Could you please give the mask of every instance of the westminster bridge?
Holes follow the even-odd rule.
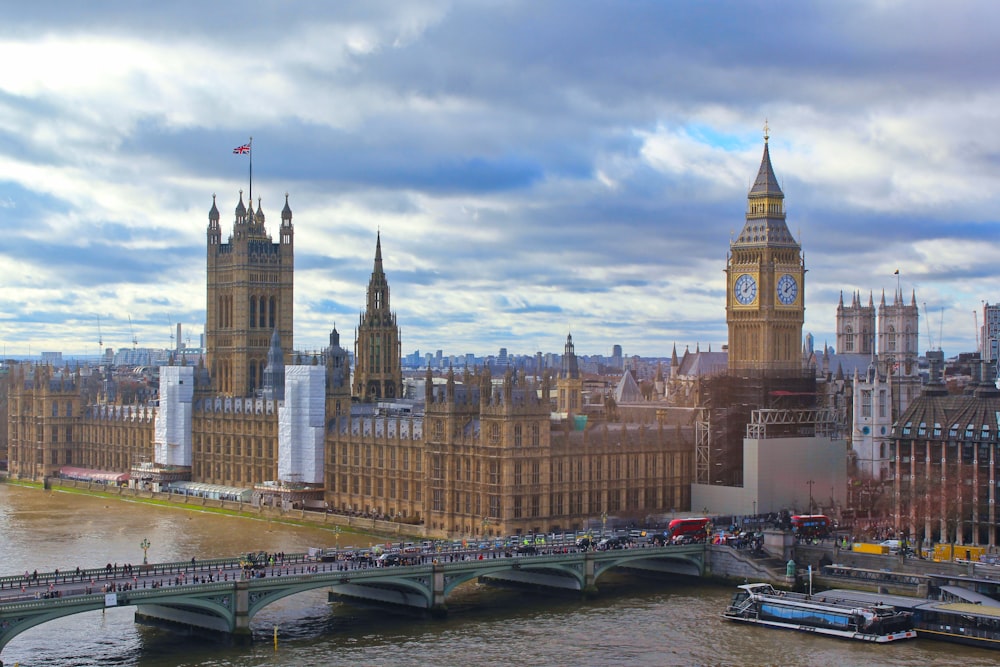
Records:
[[[447,597],[461,584],[475,580],[555,588],[579,592],[585,596],[596,594],[599,577],[615,568],[696,576],[705,575],[706,544],[690,544],[610,550],[542,549],[537,554],[495,550],[406,555],[411,564],[381,566],[377,561],[325,560],[318,554],[245,555],[231,558],[131,566],[109,565],[103,568],[68,570],[0,577],[0,651],[18,634],[57,618],[114,607],[135,606],[137,621],[192,627],[237,637],[250,635],[250,622],[257,612],[281,598],[317,588],[328,588],[331,597],[410,608],[438,615],[447,614]]]

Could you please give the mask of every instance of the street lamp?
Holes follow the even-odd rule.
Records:
[[[602,526],[601,537],[603,538],[605,535],[605,530],[607,518],[607,514],[606,512],[602,512],[601,516]]]
[[[140,548],[142,548],[144,553],[143,561],[143,565],[148,565],[148,550],[151,545],[148,539],[144,538],[143,539],[140,544]]]
[[[488,534],[488,530],[491,522],[489,516],[484,516],[481,523],[483,535],[485,536]]]

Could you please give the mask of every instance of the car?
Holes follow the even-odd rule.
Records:
[[[586,549],[591,547],[594,543],[593,538],[588,536],[584,536],[577,539],[575,543],[578,548]]]
[[[536,554],[538,550],[533,544],[524,544],[520,545],[514,548],[515,553],[524,554]]]
[[[376,558],[376,563],[382,566],[391,566],[400,565],[402,561],[401,555],[394,553],[383,553]]]
[[[600,540],[597,544],[595,548],[601,551],[613,549],[620,549],[624,548],[626,541],[619,537],[608,537]]]

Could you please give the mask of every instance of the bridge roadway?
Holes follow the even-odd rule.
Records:
[[[705,565],[705,544],[693,544],[600,551],[542,547],[537,554],[515,554],[508,551],[459,551],[429,554],[412,554],[417,564],[384,566],[341,560],[326,562],[306,554],[288,554],[264,567],[247,568],[245,556],[208,560],[128,566],[110,564],[104,568],[64,570],[0,577],[0,651],[18,634],[56,618],[112,607],[136,606],[136,621],[161,622],[249,637],[252,616],[269,604],[284,597],[316,588],[329,588],[332,596],[425,610],[436,615],[447,613],[446,598],[459,584],[478,579],[578,590],[584,595],[596,595],[599,576],[617,567],[656,572],[702,576]]]

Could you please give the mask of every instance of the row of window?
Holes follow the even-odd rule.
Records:
[[[275,479],[276,472],[271,465],[265,467],[260,465],[250,466],[232,465],[228,463],[195,461],[192,467],[192,477],[206,482],[238,486],[245,484],[253,484],[256,480]]]
[[[347,466],[352,465],[357,468],[362,466],[362,453],[365,468],[375,467],[381,469],[386,468],[386,452],[388,448],[388,469],[393,470],[400,469],[406,471],[410,470],[411,449],[407,447],[376,445],[362,445],[358,443],[336,443],[331,446],[331,462],[335,464],[339,461],[340,466]],[[415,472],[422,472],[422,460],[418,451],[414,451],[413,459]],[[378,464],[373,466],[373,460]]]
[[[261,439],[253,438],[250,442],[244,443],[244,439],[238,438],[232,440],[228,438],[222,439],[209,439],[204,443],[200,437],[196,437],[193,446],[194,452],[198,454],[213,454],[229,456],[243,456],[245,448],[246,456],[259,458],[266,457],[271,460],[274,456],[274,443],[272,439],[268,439],[266,443]]]
[[[973,439],[976,434],[976,426],[971,423],[967,424],[964,428],[958,423],[951,425],[948,431],[948,438],[954,439],[961,437],[967,440]],[[927,436],[929,432],[934,438],[940,438],[942,434],[942,425],[936,422],[929,428],[926,422],[920,422],[916,427],[916,435],[919,437]],[[986,440],[995,439],[995,436],[991,436],[991,431],[989,423],[983,423],[979,428],[979,440]],[[903,436],[908,436],[914,434],[914,425],[912,421],[908,421],[904,424],[901,432]]]
[[[329,492],[334,493],[352,494],[363,497],[371,497],[373,503],[376,498],[380,500],[383,499],[409,501],[412,494],[412,500],[416,502],[422,502],[422,486],[420,482],[403,479],[393,479],[374,478],[367,476],[350,476],[346,474],[329,474],[327,484]]]

